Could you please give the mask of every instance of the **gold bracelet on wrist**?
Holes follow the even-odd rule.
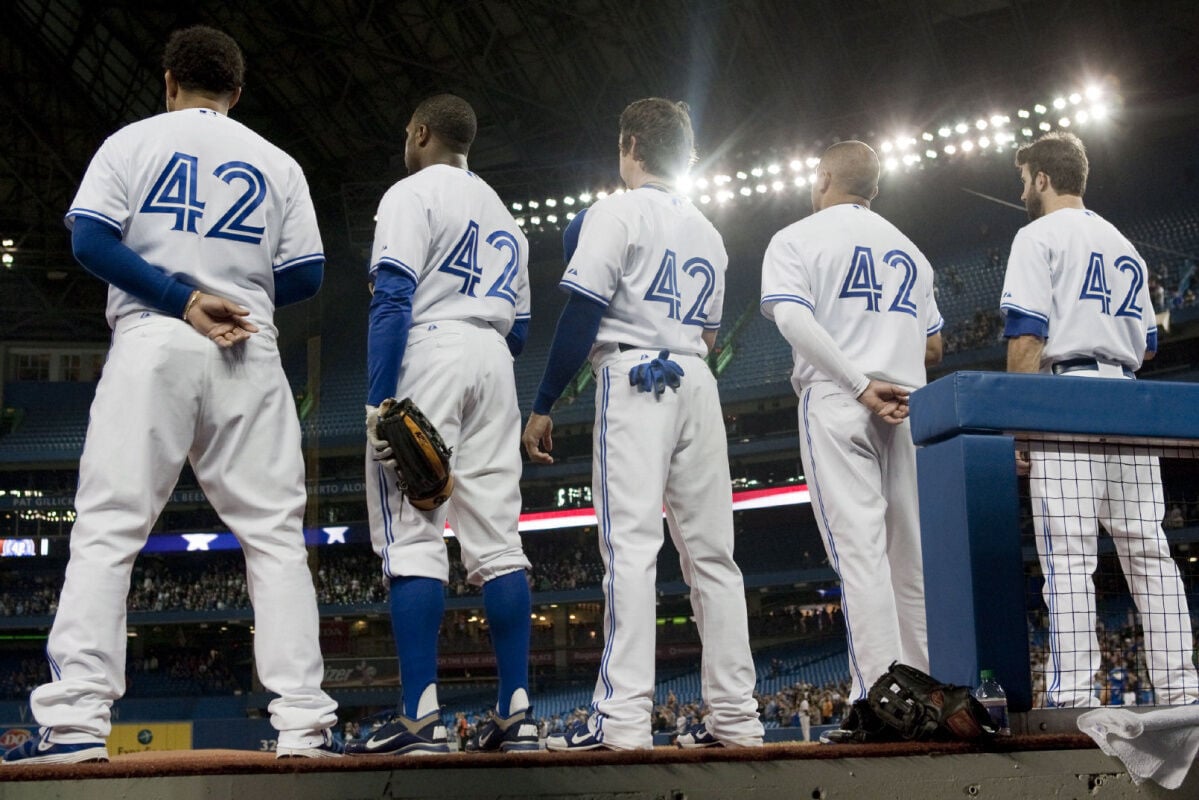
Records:
[[[201,294],[201,290],[194,290],[186,304],[182,314],[182,319],[186,322],[189,313],[198,300]]]

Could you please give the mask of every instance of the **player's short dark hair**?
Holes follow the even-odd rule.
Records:
[[[163,68],[169,70],[182,89],[221,95],[228,94],[243,86],[245,71],[244,57],[236,41],[226,33],[207,26],[198,25],[174,31],[167,41],[163,57]]]
[[[477,134],[477,117],[472,107],[467,101],[455,95],[446,93],[432,96],[421,102],[413,112],[412,121],[417,124],[425,124],[434,135],[454,152],[466,156]]]
[[[1053,188],[1057,193],[1081,196],[1085,194],[1089,165],[1084,145],[1074,133],[1055,131],[1044,134],[1034,142],[1023,146],[1017,152],[1015,162],[1018,167],[1027,165],[1032,178],[1041,172],[1047,175]]]
[[[694,139],[688,105],[684,102],[677,102],[659,98],[646,98],[632,103],[625,108],[620,117],[620,148],[622,153],[628,153],[630,145],[629,137],[636,137],[636,150],[633,157],[644,162],[646,171],[654,175],[675,178],[683,176],[695,158]]]

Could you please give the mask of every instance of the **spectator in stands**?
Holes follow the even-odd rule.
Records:
[[[1185,526],[1185,521],[1182,509],[1179,505],[1175,504],[1170,507],[1162,524],[1165,529],[1179,529]]]

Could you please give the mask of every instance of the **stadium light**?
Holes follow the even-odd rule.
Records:
[[[781,168],[778,164],[770,164],[767,168],[767,172],[772,175],[776,175],[780,172]]]
[[[534,216],[530,218],[530,223],[534,225],[538,225],[542,222],[540,216]]]
[[[974,148],[974,142],[968,139],[961,142],[961,150],[964,152],[971,152]]]
[[[894,148],[890,140],[886,140],[881,144],[881,148],[883,152],[888,153]]]
[[[759,193],[765,193],[767,190],[767,185],[759,183],[754,189]]]
[[[784,182],[777,180],[771,183],[771,189],[776,192],[781,191],[784,187]]]
[[[528,208],[535,210],[539,208],[540,204],[536,201],[529,201]]]
[[[802,161],[795,159],[789,162],[789,166],[791,170],[797,172],[801,170],[803,166]]]
[[[1095,101],[1102,95],[1102,89],[1097,85],[1091,84],[1085,90],[1085,95],[1088,100]]]
[[[523,228],[526,224],[526,220],[522,217],[518,217],[515,221],[516,221],[517,225]]]
[[[597,199],[604,199],[609,196],[607,191],[601,190],[595,194]]]
[[[575,199],[571,196],[565,196],[563,199],[563,203],[568,206],[573,206],[575,203]]]
[[[1042,115],[1046,113],[1048,109],[1045,105],[1039,103],[1035,105],[1033,110],[1039,115]]]
[[[978,142],[979,148],[985,149],[990,146],[990,141],[989,137],[984,136],[979,138]]]
[[[584,192],[579,195],[579,201],[582,203],[588,203],[592,200],[592,196],[589,192]]]
[[[958,134],[962,134],[966,133],[969,127],[965,122],[961,122],[956,125],[954,129]]]
[[[1033,131],[1030,127],[1026,127],[1021,130],[1022,135],[1026,137],[1033,137]]]
[[[813,156],[806,159],[806,163],[809,168],[814,168],[818,166],[820,162],[819,158]]]
[[[796,177],[793,182],[797,188],[801,188],[805,186],[807,182],[804,176],[801,175]]]
[[[984,119],[980,119],[976,121],[975,126],[977,130],[985,130],[988,126],[988,122]]]
[[[1107,116],[1108,110],[1106,106],[1102,104],[1096,104],[1091,107],[1090,113],[1091,117],[1097,120],[1103,119]]]
[[[946,127],[941,127],[938,131],[938,135],[942,138],[948,138],[951,134],[950,128]]]
[[[576,212],[570,211],[565,214],[566,221],[573,220],[577,216]]]
[[[700,202],[705,205],[711,203],[711,197],[707,194],[705,194],[700,196]]]
[[[1010,120],[1009,116],[996,114],[990,118],[991,125],[994,127],[999,127],[1007,124]]]
[[[1079,110],[1075,116],[1076,121],[1081,124],[1085,124],[1089,120],[1090,116],[1086,110]]]
[[[952,155],[956,153],[957,149],[953,144],[949,144],[944,147],[944,152],[948,155]]]
[[[751,171],[751,175],[755,177],[761,177],[765,171],[760,167],[754,167]]]
[[[931,142],[935,138],[933,134],[925,131],[922,135],[922,139],[927,142]]]
[[[1070,104],[1074,105],[1078,105],[1082,100],[1082,96],[1079,92],[1074,92],[1069,95],[1068,99]]]
[[[557,206],[557,201],[553,198],[549,198],[545,200],[545,205],[550,208],[553,208]]]
[[[1046,121],[1042,121],[1038,126],[1040,130],[1046,132],[1050,131],[1052,126]]]
[[[925,151],[925,156],[930,159],[933,159],[937,158],[937,151],[930,149]]]
[[[1053,107],[1058,110],[1062,109],[1066,106],[1067,102],[1065,98],[1061,97],[1058,97],[1053,100]]]
[[[0,258],[0,262],[2,262],[5,267],[11,268],[14,262],[14,258],[12,254],[8,253],[4,253]]]
[[[523,210],[523,206],[520,202],[516,202],[511,204],[511,209],[514,211],[519,211]]]
[[[743,171],[739,171],[735,173],[737,179],[744,181],[748,179],[748,174]]]
[[[1021,108],[1017,112],[1017,117],[1021,119],[1027,119],[1031,116],[1030,112],[1026,109]]]
[[[747,197],[752,194],[752,190],[747,186],[744,186],[739,190],[741,195]]]
[[[1062,117],[1058,122],[1058,126],[1065,128],[1070,126],[1071,120],[1067,117]]]

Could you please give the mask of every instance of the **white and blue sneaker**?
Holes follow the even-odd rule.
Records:
[[[602,734],[598,734],[590,728],[589,720],[579,720],[570,725],[564,732],[552,734],[546,738],[546,749],[557,751],[579,751],[599,749],[608,747],[602,742]]]
[[[676,739],[676,745],[683,749],[693,749],[715,747],[723,747],[722,743],[711,734],[704,722],[699,722],[686,728],[684,732],[678,735]]]
[[[397,713],[367,737],[348,741],[344,749],[345,754],[353,756],[370,755],[423,755],[449,753],[447,730],[437,710],[416,721]]]
[[[524,752],[540,750],[540,741],[537,725],[529,708],[506,717],[500,717],[495,710],[490,711],[487,720],[480,724],[475,735],[468,739],[465,749],[468,752]]]
[[[308,745],[292,745],[278,744],[276,748],[276,759],[291,758],[322,758],[341,757],[344,753],[344,746],[333,734],[331,729],[326,729],[321,732],[319,742]]]
[[[50,740],[51,729],[42,728],[37,736],[32,737],[18,746],[7,751],[3,757],[3,764],[32,765],[81,763],[86,762],[107,762],[109,757],[105,742],[99,741],[76,743],[58,743]]]

